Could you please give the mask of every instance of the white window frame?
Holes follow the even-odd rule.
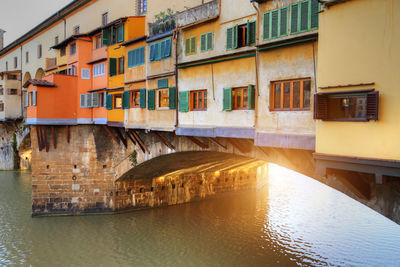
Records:
[[[81,71],[81,79],[84,79],[89,80],[91,76],[90,69],[88,68],[82,68]]]
[[[93,77],[97,77],[104,76],[105,74],[105,62],[103,62],[93,65]]]

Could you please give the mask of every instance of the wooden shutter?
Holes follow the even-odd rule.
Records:
[[[269,39],[270,37],[270,12],[266,12],[268,13],[264,13],[263,18],[263,39]]]
[[[107,92],[103,92],[103,107],[105,107],[107,102]]]
[[[213,33],[211,32],[212,33],[208,33],[207,36],[207,42],[206,47],[207,45],[207,50],[212,50],[213,48]]]
[[[279,33],[279,10],[275,10],[271,12],[271,38],[275,38],[278,37]]]
[[[318,0],[311,0],[311,17],[310,22],[311,20],[310,28],[312,29],[316,29],[318,28],[319,20],[319,5]]]
[[[154,52],[155,50],[154,55],[154,60],[160,60],[160,43],[156,43],[155,45],[154,43]]]
[[[110,32],[109,28],[107,29],[103,29],[102,32],[102,45],[104,46],[108,46],[110,43]]]
[[[130,50],[128,53],[128,67],[133,67],[134,65],[134,52],[135,52],[134,50]]]
[[[286,36],[288,32],[288,9],[287,7],[285,8],[280,9],[280,21],[279,36]]]
[[[115,76],[117,73],[117,59],[115,58],[110,58],[109,61],[109,76]]]
[[[86,98],[86,106],[87,108],[91,108],[92,106],[92,95],[90,94],[85,94]]]
[[[190,54],[190,38],[189,38],[185,40],[185,54],[188,55]]]
[[[370,120],[378,120],[379,102],[379,93],[378,91],[374,91],[367,94],[367,119]]]
[[[192,54],[196,53],[196,37],[192,37],[191,39],[190,52]]]
[[[174,87],[170,87],[169,90],[169,109],[175,109],[176,107],[176,88]]]
[[[140,49],[140,64],[144,64],[145,62],[145,49],[146,48],[142,47]]]
[[[100,94],[98,93],[91,93],[91,101],[92,99],[91,107],[99,107],[100,101]]]
[[[253,85],[248,85],[248,109],[250,110],[254,110],[255,108],[255,86]]]
[[[314,119],[328,120],[328,96],[325,94],[315,94],[314,97]]]
[[[232,109],[232,88],[224,88],[223,91],[223,110],[226,111],[231,111]]]
[[[238,48],[238,25],[235,25],[233,28],[233,41],[232,48],[234,49]]]
[[[160,44],[161,49],[160,50],[160,56],[161,58],[165,58],[165,52],[166,46],[165,48],[166,44],[165,41],[166,40],[160,42]]]
[[[120,43],[118,42],[123,42],[124,40],[124,24],[120,25],[117,29],[117,42]]]
[[[86,101],[85,94],[80,94],[80,108],[86,108]]]
[[[226,49],[229,50],[233,49],[232,45],[233,43],[233,28],[228,28],[227,31],[227,36]]]
[[[107,95],[106,96],[106,109],[108,110],[112,110],[113,108],[113,95],[109,94]]]
[[[144,88],[140,89],[140,108],[146,108],[146,90],[147,89]]]
[[[155,45],[153,44],[151,45],[150,46],[150,61],[154,61],[155,59]]]
[[[170,38],[171,39],[167,39],[165,42],[165,52],[164,56],[166,57],[170,57],[171,55],[171,49],[172,39]]]
[[[201,36],[200,43],[200,51],[205,51],[207,50],[206,46],[207,42],[206,38],[206,34],[202,34]]]
[[[179,112],[188,112],[189,110],[189,91],[180,91],[179,94]]]
[[[130,91],[124,91],[122,95],[122,108],[125,109],[129,109],[130,107]]]
[[[309,26],[308,27],[309,15],[309,1],[305,1],[300,3],[300,31],[304,31],[308,30]]]
[[[148,110],[155,110],[155,89],[150,89],[152,90],[148,90]]]
[[[300,30],[298,29],[299,23],[299,4],[292,4],[291,7],[290,24],[290,31],[293,35],[293,33],[296,33]]]
[[[166,79],[161,79],[157,81],[158,89],[163,88],[167,88],[168,86],[168,78],[164,78]]]
[[[249,45],[255,44],[256,40],[256,23],[255,21],[249,22],[248,20],[247,25],[247,29],[246,44]]]

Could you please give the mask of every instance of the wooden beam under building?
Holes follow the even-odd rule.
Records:
[[[124,137],[120,130],[121,129],[117,127],[116,130],[117,135],[118,137],[122,142],[125,147],[126,149],[127,147],[127,139],[125,138]]]
[[[165,145],[169,148],[173,150],[176,150],[175,146],[171,143],[170,142],[165,136],[158,132],[151,132],[154,133],[160,140],[160,141],[164,143],[164,145]]]
[[[57,148],[56,139],[54,126],[51,127],[52,133],[52,137],[54,149],[56,149]]]
[[[103,127],[105,130],[115,142],[119,144],[120,143],[116,136],[115,136],[109,127],[105,125],[103,125]]]
[[[149,150],[144,143],[140,137],[136,132],[137,131],[135,131],[131,129],[130,131],[138,143],[141,148],[144,154],[146,151],[149,155],[150,153],[150,151]]]
[[[134,146],[135,145],[136,147],[136,142],[133,136],[129,131],[128,129],[126,132],[127,137],[130,139]]]
[[[217,138],[207,138],[216,144],[220,146],[226,150],[227,148],[227,146],[222,144]]]
[[[49,146],[47,138],[47,126],[45,126],[42,128],[43,132],[44,140],[46,151],[47,152],[49,152]]]
[[[41,137],[41,133],[40,126],[37,126],[36,129],[37,138],[38,146],[39,151],[41,151],[42,147]]]
[[[195,137],[191,136],[186,136],[187,138],[200,147],[204,149],[205,149],[209,148],[209,144],[207,143],[205,143],[201,141]]]
[[[70,136],[69,127],[70,126],[66,125],[66,135],[68,145],[70,142]]]

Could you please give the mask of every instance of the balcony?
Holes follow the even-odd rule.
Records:
[[[218,17],[220,12],[219,7],[219,2],[218,0],[214,0],[214,1],[209,2],[182,12],[178,12],[176,19],[177,27],[181,27],[192,24],[209,19]]]
[[[173,31],[176,27],[176,15],[172,15],[163,19],[150,24],[150,30],[149,28],[150,33],[150,37],[160,36],[161,35],[168,34]]]
[[[47,71],[57,68],[57,62],[56,58],[46,58],[46,71]]]

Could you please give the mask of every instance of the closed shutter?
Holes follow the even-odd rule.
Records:
[[[87,108],[91,108],[92,106],[92,95],[90,94],[86,94],[86,106]]]
[[[154,61],[155,59],[155,45],[153,44],[151,45],[150,46],[150,61]]]
[[[190,54],[190,38],[189,38],[185,40],[185,54],[188,55]]]
[[[293,4],[291,5],[290,26],[290,31],[293,35],[293,33],[296,33],[300,30],[298,29],[299,23],[299,4]]]
[[[233,41],[232,48],[234,49],[238,48],[238,25],[235,25],[233,28]]]
[[[176,88],[174,87],[170,87],[169,90],[169,109],[175,109],[176,107],[176,94],[175,96],[176,92]]]
[[[171,55],[171,49],[172,39],[168,39],[164,42],[166,43],[165,46],[165,52],[164,57],[170,57]]]
[[[145,49],[146,48],[142,47],[140,49],[140,64],[144,64],[145,62]]]
[[[115,58],[110,58],[109,61],[109,76],[115,76],[117,73],[117,59]]]
[[[233,49],[232,45],[233,43],[233,28],[228,28],[227,31],[227,36],[226,49],[229,50]]]
[[[117,29],[117,42],[120,43],[118,42],[123,42],[124,40],[124,24],[120,25]]]
[[[148,90],[148,110],[155,110],[155,89],[151,89],[153,90]]]
[[[311,0],[311,22],[310,28],[312,29],[316,29],[318,28],[319,20],[319,5],[318,0]]]
[[[164,78],[166,79],[161,79],[157,81],[157,84],[159,89],[162,88],[167,88],[168,86],[168,78]]]
[[[91,107],[99,107],[100,101],[100,94],[98,93],[91,93],[91,101],[92,99]]]
[[[25,95],[25,107],[28,107],[29,105],[29,92],[26,92]]]
[[[288,32],[288,9],[287,7],[285,8],[280,9],[280,23],[279,36],[286,36]]]
[[[162,40],[160,44],[161,48],[160,51],[161,49],[161,58],[164,58],[165,56],[166,44],[165,39],[163,42]]]
[[[154,55],[154,60],[160,60],[160,43],[156,43],[154,46],[154,52],[155,50]]]
[[[328,96],[324,94],[315,94],[314,97],[314,119],[328,120]]]
[[[253,85],[248,85],[248,109],[253,110],[255,109],[255,86]]]
[[[213,48],[213,33],[211,32],[212,33],[208,33],[207,36],[207,50],[212,50]]]
[[[140,89],[140,108],[146,108],[146,90],[147,89],[144,88]]]
[[[189,91],[180,91],[179,94],[179,112],[188,112],[189,110]]]
[[[367,94],[367,119],[370,120],[378,120],[379,102],[379,93],[378,91],[374,91]]]
[[[196,37],[192,37],[191,39],[190,52],[192,54],[196,53]]]
[[[84,94],[80,94],[80,108],[86,108],[86,95]]]
[[[107,99],[107,92],[103,92],[103,107],[106,107]]]
[[[133,67],[134,65],[134,52],[135,52],[134,50],[130,50],[128,53],[128,67]]]
[[[200,45],[200,49],[201,51],[205,51],[207,50],[206,45],[207,41],[206,43],[207,39],[206,41],[206,34],[202,34],[204,35],[201,35]]]
[[[309,1],[305,1],[300,3],[300,31],[304,31],[308,30],[309,26],[308,22],[309,16]]]
[[[130,91],[124,91],[122,95],[122,108],[125,109],[129,109],[130,107]]]
[[[223,110],[226,111],[231,111],[232,109],[232,88],[224,88],[223,91]]]
[[[108,46],[110,43],[110,30],[108,29],[103,29],[102,32],[102,45],[104,46]]]
[[[251,45],[256,43],[256,21],[252,21],[247,23],[247,45]]]
[[[106,95],[106,109],[108,110],[112,110],[113,108],[113,97],[110,93],[110,95]]]
[[[270,12],[266,12],[268,13],[264,13],[263,18],[263,39],[270,39]]]
[[[276,10],[271,12],[271,38],[275,38],[278,37],[279,31],[279,10]]]

